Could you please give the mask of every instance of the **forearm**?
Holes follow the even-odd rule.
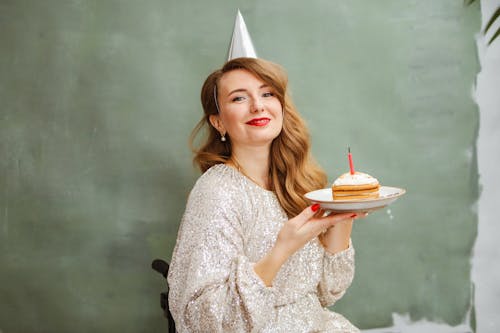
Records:
[[[278,246],[275,245],[264,257],[254,264],[254,269],[255,273],[259,276],[266,286],[271,286],[274,279],[282,266],[289,256],[284,249],[282,249]]]
[[[235,332],[250,332],[252,327],[259,328],[272,319],[276,295],[273,288],[266,288],[258,275],[254,273],[253,263],[245,255],[237,255],[232,259],[230,264],[225,268],[218,266],[214,261],[213,270],[208,269],[208,274],[203,274],[207,269],[201,270],[198,265],[191,267],[176,267],[183,271],[188,270],[192,275],[177,276],[172,282],[169,296],[171,309],[175,319],[181,326],[178,332],[225,332],[224,327],[232,327]],[[233,306],[235,302],[242,306]]]
[[[352,218],[351,213],[336,214],[329,216],[319,217],[313,218],[320,207],[318,203],[305,209],[297,216],[287,221],[280,231],[275,244],[271,250],[260,260],[254,266],[254,271],[259,276],[266,286],[271,286],[274,279],[281,267],[289,257],[318,235],[324,229],[329,228],[329,230],[325,235],[325,242],[327,250],[336,253],[349,247],[349,243],[352,226]],[[335,228],[331,227],[335,224]]]
[[[320,235],[320,240],[325,250],[332,254],[334,254],[343,251],[349,247],[349,243],[351,235],[353,221],[352,219],[349,221],[339,223],[329,228],[326,233]]]
[[[323,261],[323,268],[322,277],[318,286],[318,295],[322,306],[327,307],[332,305],[343,296],[345,292],[351,284],[354,276],[355,252],[351,243],[346,250],[331,254],[326,249]]]

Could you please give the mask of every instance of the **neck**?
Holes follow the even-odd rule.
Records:
[[[233,149],[232,155],[229,162],[238,169],[242,173],[258,185],[268,190],[270,189],[269,176],[269,149],[261,149],[263,148],[256,149],[252,147],[246,148]]]

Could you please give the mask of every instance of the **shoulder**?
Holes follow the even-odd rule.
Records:
[[[196,184],[202,184],[208,182],[218,182],[222,180],[226,181],[235,179],[235,170],[231,167],[221,163],[222,164],[217,164],[211,167],[200,176]]]
[[[219,207],[226,207],[231,206],[235,208],[245,192],[245,185],[241,177],[235,169],[223,164],[217,164],[209,169],[198,178],[189,196],[188,206],[194,204],[198,206],[208,206],[214,208]]]
[[[240,185],[241,180],[238,179],[237,171],[226,165],[221,164],[212,167],[199,177],[190,193],[182,221],[182,229],[190,230],[194,233],[201,233],[207,235],[218,234],[218,232],[225,233],[239,228],[243,206],[245,199],[245,191]]]
[[[236,171],[232,168],[223,164],[218,164],[208,169],[205,173],[202,174],[196,182],[192,190],[192,193],[198,193],[206,195],[210,195],[210,197],[217,197],[229,191],[233,191],[236,189],[241,188],[241,180]]]

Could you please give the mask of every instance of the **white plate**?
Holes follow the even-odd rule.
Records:
[[[383,208],[396,200],[406,192],[404,189],[386,186],[381,186],[379,190],[379,197],[374,199],[337,200],[334,200],[332,196],[332,189],[330,188],[322,189],[306,193],[305,197],[313,203],[319,203],[321,208],[327,210],[335,212],[368,212]]]

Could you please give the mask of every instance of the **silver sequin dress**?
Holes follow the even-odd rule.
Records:
[[[253,270],[253,264],[259,260],[271,249],[282,226],[288,219],[273,192],[263,189],[233,168],[221,163],[209,169],[199,178],[190,194],[180,227],[168,277],[170,289],[169,299],[170,309],[175,320],[178,332],[288,332],[360,332],[346,318],[325,308],[341,298],[352,281],[354,272],[354,250],[352,245],[346,250],[333,255],[326,252],[316,238],[288,259],[281,268],[271,287],[267,287]]]

